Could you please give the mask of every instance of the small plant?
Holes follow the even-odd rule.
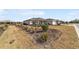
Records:
[[[3,30],[6,30],[8,28],[8,24],[6,24],[3,26]]]
[[[41,35],[41,40],[42,42],[46,42],[48,38],[48,34],[46,32]]]
[[[8,26],[8,24],[5,24],[6,29]]]
[[[48,25],[46,24],[42,25],[41,26],[41,27],[43,31],[47,31],[48,29]]]

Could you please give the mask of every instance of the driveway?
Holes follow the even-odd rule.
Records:
[[[74,24],[75,29],[78,36],[79,39],[79,24]]]

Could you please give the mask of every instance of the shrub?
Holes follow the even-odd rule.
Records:
[[[5,24],[6,29],[8,26],[8,24]]]
[[[48,34],[47,33],[43,33],[41,36],[41,40],[42,42],[46,42],[48,38]]]
[[[6,24],[3,26],[3,30],[6,30],[8,28],[8,24]]]
[[[46,24],[42,25],[41,26],[41,27],[43,31],[47,31],[48,29],[48,25]]]
[[[28,27],[27,26],[23,26],[22,24],[21,28],[24,30],[27,30]]]

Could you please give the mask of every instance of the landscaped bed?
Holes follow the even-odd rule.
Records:
[[[50,45],[53,44],[54,41],[58,39],[59,39],[62,34],[62,32],[58,30],[55,29],[51,29],[46,32],[40,31],[38,31],[36,32],[31,34],[32,38],[33,36],[33,40],[38,46],[39,48],[41,46],[43,48],[54,48]],[[44,36],[45,36],[45,37],[44,38]]]
[[[40,27],[36,26],[37,27],[33,26],[28,26],[22,25],[24,26],[19,26],[19,28],[20,28],[26,32],[28,33],[26,34],[28,34],[32,37],[33,43],[35,43],[38,47],[39,48],[53,48],[52,45],[54,41],[59,39],[61,37],[62,33],[61,31],[56,29],[50,29],[49,27],[47,31],[44,31],[41,27],[40,25]]]

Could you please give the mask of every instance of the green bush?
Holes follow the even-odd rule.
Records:
[[[46,42],[48,38],[48,34],[47,33],[43,33],[41,36],[41,40],[42,42]]]
[[[41,27],[43,31],[47,31],[48,29],[48,25],[46,24],[42,25],[41,26]]]

